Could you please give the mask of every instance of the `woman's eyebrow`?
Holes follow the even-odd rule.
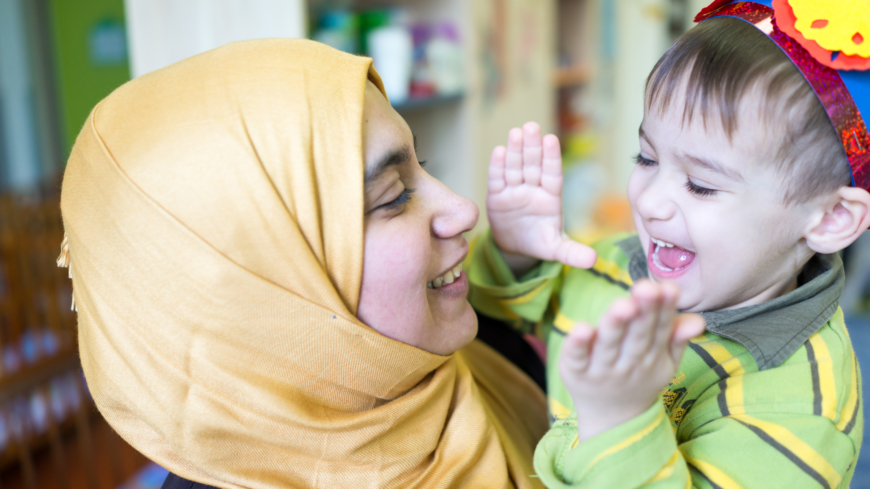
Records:
[[[391,150],[381,157],[375,165],[371,169],[367,171],[364,181],[366,186],[368,185],[374,180],[378,178],[387,168],[401,165],[411,160],[411,151],[409,146],[405,145],[403,147]]]

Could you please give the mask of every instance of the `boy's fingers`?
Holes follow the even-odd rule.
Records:
[[[621,298],[614,301],[610,308],[601,318],[596,334],[596,339],[592,356],[592,361],[596,367],[604,369],[612,368],[620,353],[620,348],[627,324],[636,317],[638,311],[633,301],[626,298]]]
[[[676,303],[679,296],[679,287],[674,284],[668,283],[661,284],[662,300],[662,304],[659,316],[659,321],[656,327],[651,349],[659,351],[666,346],[671,339],[675,329],[676,317],[677,316]]]
[[[541,186],[549,193],[555,196],[561,196],[563,187],[562,162],[560,144],[558,138],[552,134],[543,137],[543,156],[541,172]]]
[[[590,247],[573,240],[566,235],[563,235],[562,239],[557,245],[554,251],[554,259],[570,267],[587,269],[592,267],[595,263],[597,259],[597,253]]]
[[[491,193],[496,193],[501,192],[506,187],[505,176],[505,166],[506,148],[502,146],[498,146],[493,150],[489,167],[488,182],[488,191]]]
[[[693,313],[684,313],[676,317],[675,322],[675,326],[673,336],[671,341],[676,342],[687,341],[704,333],[706,329],[706,321],[703,316]]]
[[[637,317],[632,321],[628,327],[618,362],[620,367],[640,364],[643,358],[647,358],[655,352],[651,347],[659,322],[662,299],[662,295],[660,287],[648,280],[640,280],[631,289],[632,298],[639,310]]]
[[[541,171],[543,152],[540,127],[537,123],[529,122],[523,126],[523,172],[524,182],[537,187],[541,182]]]
[[[686,346],[691,339],[701,335],[705,330],[706,322],[703,317],[697,314],[681,314],[676,319],[675,331],[670,346],[670,353],[672,360],[675,365],[680,363]]]
[[[591,344],[595,333],[593,329],[586,323],[577,323],[569,334],[563,346],[561,372],[563,376],[569,373],[585,372],[589,364],[589,356]]]
[[[505,180],[508,186],[513,186],[523,184],[523,131],[518,128],[513,128],[509,133],[506,155],[505,176]]]

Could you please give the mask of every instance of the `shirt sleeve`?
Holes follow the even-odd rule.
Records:
[[[551,296],[557,292],[563,267],[559,262],[542,262],[530,271],[518,279],[514,276],[494,242],[490,230],[473,239],[470,253],[464,265],[470,286],[468,298],[472,306],[482,314],[510,323],[523,332],[529,332],[532,325],[542,321],[550,303]]]
[[[582,443],[577,443],[576,418],[568,418],[557,422],[539,443],[533,460],[537,474],[548,488],[690,488],[717,488],[818,487],[833,488],[848,487],[858,449],[852,439],[823,416],[778,413],[762,414],[733,414],[715,419],[696,429],[686,441],[678,444],[674,431],[662,404],[658,402],[648,410],[626,423]]]

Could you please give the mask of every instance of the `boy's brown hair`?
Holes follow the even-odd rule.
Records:
[[[785,183],[784,203],[791,204],[803,202],[851,183],[851,173],[845,151],[822,105],[803,76],[779,47],[755,27],[739,19],[720,17],[702,22],[678,39],[656,64],[647,81],[646,90],[646,108],[663,113],[672,101],[673,95],[682,86],[687,87],[683,120],[690,122],[697,109],[706,123],[710,114],[719,113],[722,127],[730,139],[737,129],[741,102],[747,94],[754,91],[761,96],[763,106],[758,111],[775,138],[770,141],[774,162]]]

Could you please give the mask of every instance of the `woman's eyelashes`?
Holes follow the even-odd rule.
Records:
[[[409,188],[405,188],[402,192],[397,198],[392,201],[382,205],[381,208],[383,208],[391,210],[395,210],[399,209],[411,201],[412,195],[415,191],[415,189]]]

